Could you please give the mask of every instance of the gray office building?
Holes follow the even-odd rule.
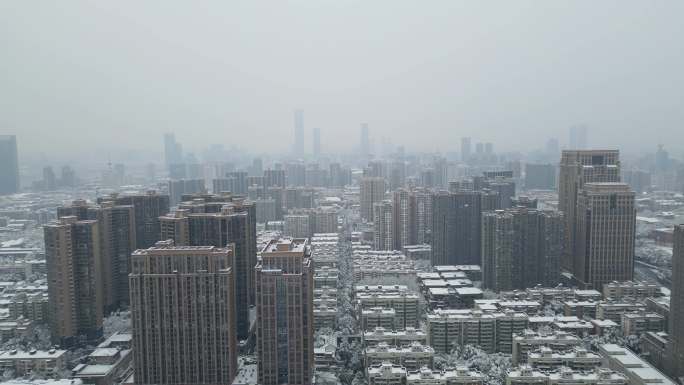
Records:
[[[432,265],[438,265],[481,264],[481,241],[482,193],[473,191],[462,191],[453,193],[441,191],[432,196],[432,208],[431,212],[432,220],[431,230],[432,242]]]
[[[19,178],[18,153],[16,136],[12,135],[0,135],[0,195],[13,194],[19,192],[20,185]]]
[[[559,265],[563,244],[563,218],[561,213],[517,207],[510,209],[484,212],[482,222],[482,268],[484,276],[483,284],[486,288],[496,291],[520,290],[538,285],[554,287],[559,283],[560,273]]]

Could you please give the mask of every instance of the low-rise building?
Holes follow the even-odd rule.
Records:
[[[585,337],[593,333],[596,327],[591,322],[583,320],[579,320],[577,321],[557,321],[552,324],[552,328],[556,330],[581,337]]]
[[[563,301],[563,312],[565,316],[575,316],[579,318],[596,318],[597,307],[598,303],[597,301],[577,300],[572,300],[568,301]]]
[[[661,315],[654,313],[649,313],[645,311],[641,311],[643,312],[629,313],[622,314],[621,319],[621,325],[622,331],[624,336],[635,335],[639,336],[646,332],[660,332],[665,330],[664,319]]]
[[[396,251],[372,251],[361,250],[357,251],[353,251],[353,261],[354,279],[357,281],[367,281],[400,280],[415,281],[417,272],[414,261],[409,259],[401,253]]]
[[[325,304],[317,306],[314,306],[313,310],[314,322],[314,326],[315,330],[319,330],[323,328],[329,328],[334,330],[337,325],[337,307],[331,307]]]
[[[586,371],[591,370],[602,365],[602,358],[597,354],[590,352],[583,348],[577,347],[565,351],[555,352],[550,348],[545,346],[536,351],[529,352],[527,356],[527,364],[533,368],[545,371],[555,370],[562,367],[568,367],[574,370],[581,371]]]
[[[133,356],[131,347],[132,335],[127,333],[118,333],[111,336],[97,347],[87,358],[86,364],[80,364],[73,368],[72,373],[72,377],[82,380],[85,384],[104,385],[109,385],[119,383],[129,376],[132,371],[131,361]]]
[[[407,327],[415,327],[418,325],[420,304],[420,297],[415,293],[408,291],[398,291],[356,291],[356,300],[360,309],[380,308],[393,309],[395,313],[396,318],[394,322],[394,327],[398,329],[403,329]]]
[[[390,330],[395,330],[396,311],[390,308],[375,307],[373,308],[363,309],[361,313],[361,324],[362,330],[372,330],[377,327],[381,327]]]
[[[363,331],[363,338],[364,346],[375,346],[381,343],[384,343],[391,346],[402,346],[411,345],[414,341],[424,345],[427,343],[427,336],[425,332],[419,329],[413,328],[407,328],[403,330],[389,330],[381,327],[377,327],[371,331]]]
[[[336,288],[338,282],[339,272],[337,268],[327,266],[323,266],[315,269],[313,278],[314,282],[314,288],[321,288],[325,287]]]
[[[582,340],[575,336],[559,331],[547,332],[533,331],[528,329],[513,337],[512,356],[512,361],[514,365],[527,361],[528,353],[532,351],[537,351],[542,347],[546,347],[556,352],[566,351],[582,345]]]
[[[611,320],[605,320],[591,319],[590,321],[594,328],[594,334],[601,336],[612,333],[614,330],[618,329],[620,325]]]
[[[667,351],[669,342],[669,335],[664,332],[645,332],[639,340],[639,345],[641,352],[640,356],[653,366],[660,370],[666,370],[666,366],[668,357]]]
[[[619,324],[621,323],[623,314],[628,313],[641,312],[645,311],[645,306],[642,302],[632,301],[628,302],[626,301],[622,302],[604,301],[600,301],[597,306],[596,318],[601,319],[609,319]]]
[[[437,310],[428,315],[427,330],[429,344],[439,353],[446,353],[452,350],[454,344],[463,345],[467,344],[476,345],[488,353],[502,352],[511,353],[513,335],[526,329],[528,325],[528,317],[525,313],[505,312],[485,312],[477,310],[463,309],[457,310]]]
[[[659,297],[651,297],[645,299],[646,311],[654,313],[661,315],[664,319],[664,324],[667,332],[669,332],[668,327],[669,329],[670,298],[670,296],[663,296]]]
[[[402,250],[405,255],[410,259],[415,260],[430,260],[431,254],[431,246],[428,244],[419,244],[417,245],[408,245],[404,246]]]
[[[417,370],[424,366],[432,369],[435,352],[433,348],[429,346],[423,345],[414,341],[411,345],[399,347],[395,346],[391,346],[383,343],[371,347],[367,347],[364,351],[365,366],[368,367],[386,362],[402,366],[408,370]]]
[[[604,358],[604,362],[605,366],[626,376],[630,385],[644,385],[648,384],[669,385],[675,385],[675,382],[627,348],[622,347],[614,344],[605,344],[599,346],[599,352]]]
[[[592,371],[576,371],[569,368],[560,368],[559,370],[551,372],[545,372],[536,370],[527,366],[524,366],[509,372],[507,376],[506,385],[512,385],[514,384],[521,385],[531,384],[548,385],[625,385],[630,384],[625,376],[610,370],[601,368],[597,368]]]
[[[407,373],[406,368],[401,366],[385,362],[380,364],[370,366],[366,370],[366,375],[369,385],[405,385]]]
[[[484,378],[481,373],[471,370],[466,367],[457,367],[456,369],[452,369],[441,371],[437,371],[426,368],[422,368],[416,371],[409,371],[407,374],[406,385],[482,385],[484,382]]]
[[[0,342],[4,342],[12,338],[20,336],[24,334],[32,327],[33,323],[31,320],[25,319],[24,317],[20,317],[13,320],[6,320],[0,321]]]
[[[66,350],[61,350],[51,349],[45,351],[41,350],[19,351],[18,350],[4,351],[0,351],[0,368],[14,370],[17,376],[27,376],[34,375],[46,377],[53,377],[58,375],[60,371],[64,370],[66,366]]]
[[[612,299],[618,301],[625,298],[638,299],[642,300],[648,297],[655,297],[662,296],[661,287],[660,285],[653,283],[634,281],[624,281],[620,282],[614,281],[613,282],[607,283],[603,285],[603,295],[605,299]]]
[[[317,371],[322,370],[331,370],[337,368],[336,353],[337,347],[333,344],[327,343],[320,347],[314,348],[314,361]]]
[[[432,267],[434,271],[440,274],[451,272],[461,272],[465,273],[468,278],[473,281],[482,281],[482,268],[478,265],[440,265]]]

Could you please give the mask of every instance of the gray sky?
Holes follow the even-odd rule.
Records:
[[[677,154],[684,150],[682,122],[684,118],[684,1],[341,1],[109,1],[4,1],[0,2],[0,131],[18,134],[22,150],[33,153],[78,151],[84,148],[129,147],[161,151],[163,131],[173,131],[186,146],[200,148],[212,143],[238,144],[256,151],[289,150],[292,140],[294,108],[304,108],[307,142],[315,125],[322,128],[323,150],[347,150],[358,145],[359,123],[367,121],[377,144],[382,135],[415,150],[457,150],[460,135],[493,142],[499,150],[539,148],[552,135],[567,143],[567,127],[584,121],[590,128],[591,145],[618,146],[628,150],[649,149],[661,141]]]

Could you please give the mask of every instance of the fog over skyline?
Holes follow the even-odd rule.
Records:
[[[259,154],[268,151],[289,152],[293,139],[293,110],[304,109],[307,150],[311,151],[312,127],[320,127],[323,152],[350,151],[358,145],[360,123],[367,122],[377,146],[382,136],[416,151],[458,151],[461,136],[494,143],[498,151],[541,149],[551,136],[566,144],[568,127],[583,122],[589,127],[589,145],[632,151],[651,151],[661,142],[677,157],[684,152],[682,136],[684,116],[684,50],[682,46],[684,1],[584,1],[562,2],[526,1],[507,2],[413,1],[151,2],[40,2],[8,1],[0,3],[0,134],[17,134],[22,156],[62,154],[128,148],[162,153],[162,133],[173,132],[189,151],[198,151],[212,144],[235,145]]]

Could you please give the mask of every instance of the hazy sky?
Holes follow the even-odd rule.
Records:
[[[633,150],[663,142],[678,155],[684,150],[684,1],[454,1],[183,1],[38,1],[8,0],[0,2],[0,133],[17,133],[23,151],[34,153],[79,151],[84,148],[129,147],[162,150],[162,132],[171,131],[188,147],[201,148],[211,143],[238,144],[256,151],[289,150],[292,140],[294,108],[304,109],[307,143],[314,125],[322,128],[323,150],[350,149],[358,144],[360,122],[367,122],[378,144],[382,135],[415,150],[457,150],[460,135],[493,142],[499,150],[539,148],[552,135],[567,143],[567,127],[584,121],[590,128],[590,143]]]

